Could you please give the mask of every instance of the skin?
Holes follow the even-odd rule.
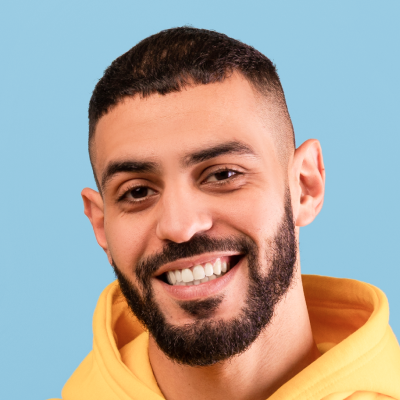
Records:
[[[285,128],[274,123],[265,123],[274,119],[273,107],[261,107],[265,112],[260,116],[260,100],[243,76],[235,75],[221,83],[191,87],[163,96],[156,94],[144,99],[137,97],[126,99],[101,118],[96,129],[94,147],[95,172],[100,180],[111,162],[135,160],[157,162],[160,167],[159,171],[140,173],[127,171],[115,174],[101,190],[101,194],[89,188],[82,190],[85,212],[92,224],[98,243],[126,276],[140,289],[132,268],[138,261],[151,254],[160,252],[167,240],[182,243],[201,233],[217,238],[243,233],[256,241],[262,255],[266,250],[266,239],[272,238],[283,215],[285,184],[290,187],[297,239],[299,234],[299,228],[312,222],[321,209],[324,196],[325,174],[320,143],[316,140],[309,140],[289,154],[288,161],[283,165],[274,139],[277,132]],[[300,268],[298,263],[293,283],[286,296],[277,306],[272,322],[246,352],[227,361],[208,367],[197,368],[179,365],[168,359],[150,336],[149,355],[154,374],[161,390],[168,400],[193,399],[265,399],[292,377],[316,359],[319,354],[313,339],[301,281]],[[248,271],[245,262],[223,289],[224,299],[213,317],[227,319],[235,317],[244,303],[248,281]],[[233,140],[240,141],[253,149],[256,155],[225,154],[194,165],[184,166],[180,160],[193,152]],[[177,304],[176,300],[163,290],[160,282],[155,277],[152,282],[156,301],[160,304],[169,322],[179,325],[194,321]],[[117,197],[133,186],[149,186],[150,197],[138,204],[132,203],[132,196],[118,202]],[[222,167],[238,172],[219,186],[213,174]]]

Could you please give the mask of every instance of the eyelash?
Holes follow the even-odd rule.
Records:
[[[128,193],[135,189],[144,187],[148,187],[147,186],[141,185],[132,185],[126,189],[117,199],[117,202],[124,202],[124,201],[135,204],[138,204],[148,200],[149,198],[148,196],[143,198],[144,199],[132,200],[127,200]],[[154,189],[148,188],[152,190]]]
[[[211,177],[211,176],[221,172],[228,171],[234,172],[236,174],[226,179],[225,179],[221,181],[213,182],[213,185],[223,186],[224,185],[230,183],[240,175],[243,173],[232,168],[224,167],[218,169],[213,171],[212,173],[207,176],[206,180]]]
[[[218,173],[225,171],[231,171],[235,173],[236,174],[229,178],[221,181],[213,182],[212,185],[222,186],[230,183],[240,175],[242,175],[242,172],[236,170],[231,168],[224,167],[214,171],[206,177],[205,181],[206,180],[212,176]],[[137,188],[145,187],[147,186],[139,185],[132,185],[125,190],[123,194],[117,198],[117,202],[121,202],[125,201],[130,203],[139,204],[149,199],[149,197],[146,197],[142,199],[131,201],[133,200],[127,200],[126,197],[127,197],[129,192]],[[149,188],[152,190],[154,189]]]

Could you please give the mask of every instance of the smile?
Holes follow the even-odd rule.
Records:
[[[218,278],[222,276],[229,270],[230,266],[230,260],[222,261],[219,257],[213,262],[208,262],[203,265],[199,264],[191,268],[179,269],[173,270],[166,273],[167,282],[171,285],[187,286],[194,285],[199,285]]]
[[[211,281],[220,279],[236,265],[242,257],[242,255],[234,255],[232,256],[221,256],[203,263],[199,262],[189,267],[172,269],[163,273],[157,277],[159,279],[170,286],[195,286],[204,284]]]

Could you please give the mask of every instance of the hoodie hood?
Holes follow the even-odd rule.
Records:
[[[374,286],[354,280],[305,275],[303,279],[304,290],[314,337],[321,354],[319,358],[278,389],[269,399],[274,400],[292,399],[301,400],[385,399],[392,398],[400,400],[400,350],[397,340],[388,324],[389,314],[388,302],[384,293]],[[61,397],[65,400],[108,400],[112,399],[125,400],[139,399],[154,400],[164,399],[153,374],[148,355],[148,334],[129,309],[116,280],[104,290],[99,299],[93,318],[93,330],[94,334],[93,349],[70,378],[63,389]]]

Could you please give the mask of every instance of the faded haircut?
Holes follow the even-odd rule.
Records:
[[[285,163],[295,147],[294,134],[281,83],[274,64],[264,55],[252,47],[218,32],[190,27],[179,27],[162,31],[143,40],[111,63],[94,89],[89,105],[89,151],[90,159],[94,172],[94,156],[92,147],[97,123],[101,118],[126,97],[133,97],[137,95],[144,98],[156,93],[163,95],[181,91],[184,87],[222,82],[236,72],[244,76],[260,98],[269,100],[269,107],[273,106],[276,129],[275,139],[280,157]],[[100,189],[98,181],[94,173],[97,185]]]

